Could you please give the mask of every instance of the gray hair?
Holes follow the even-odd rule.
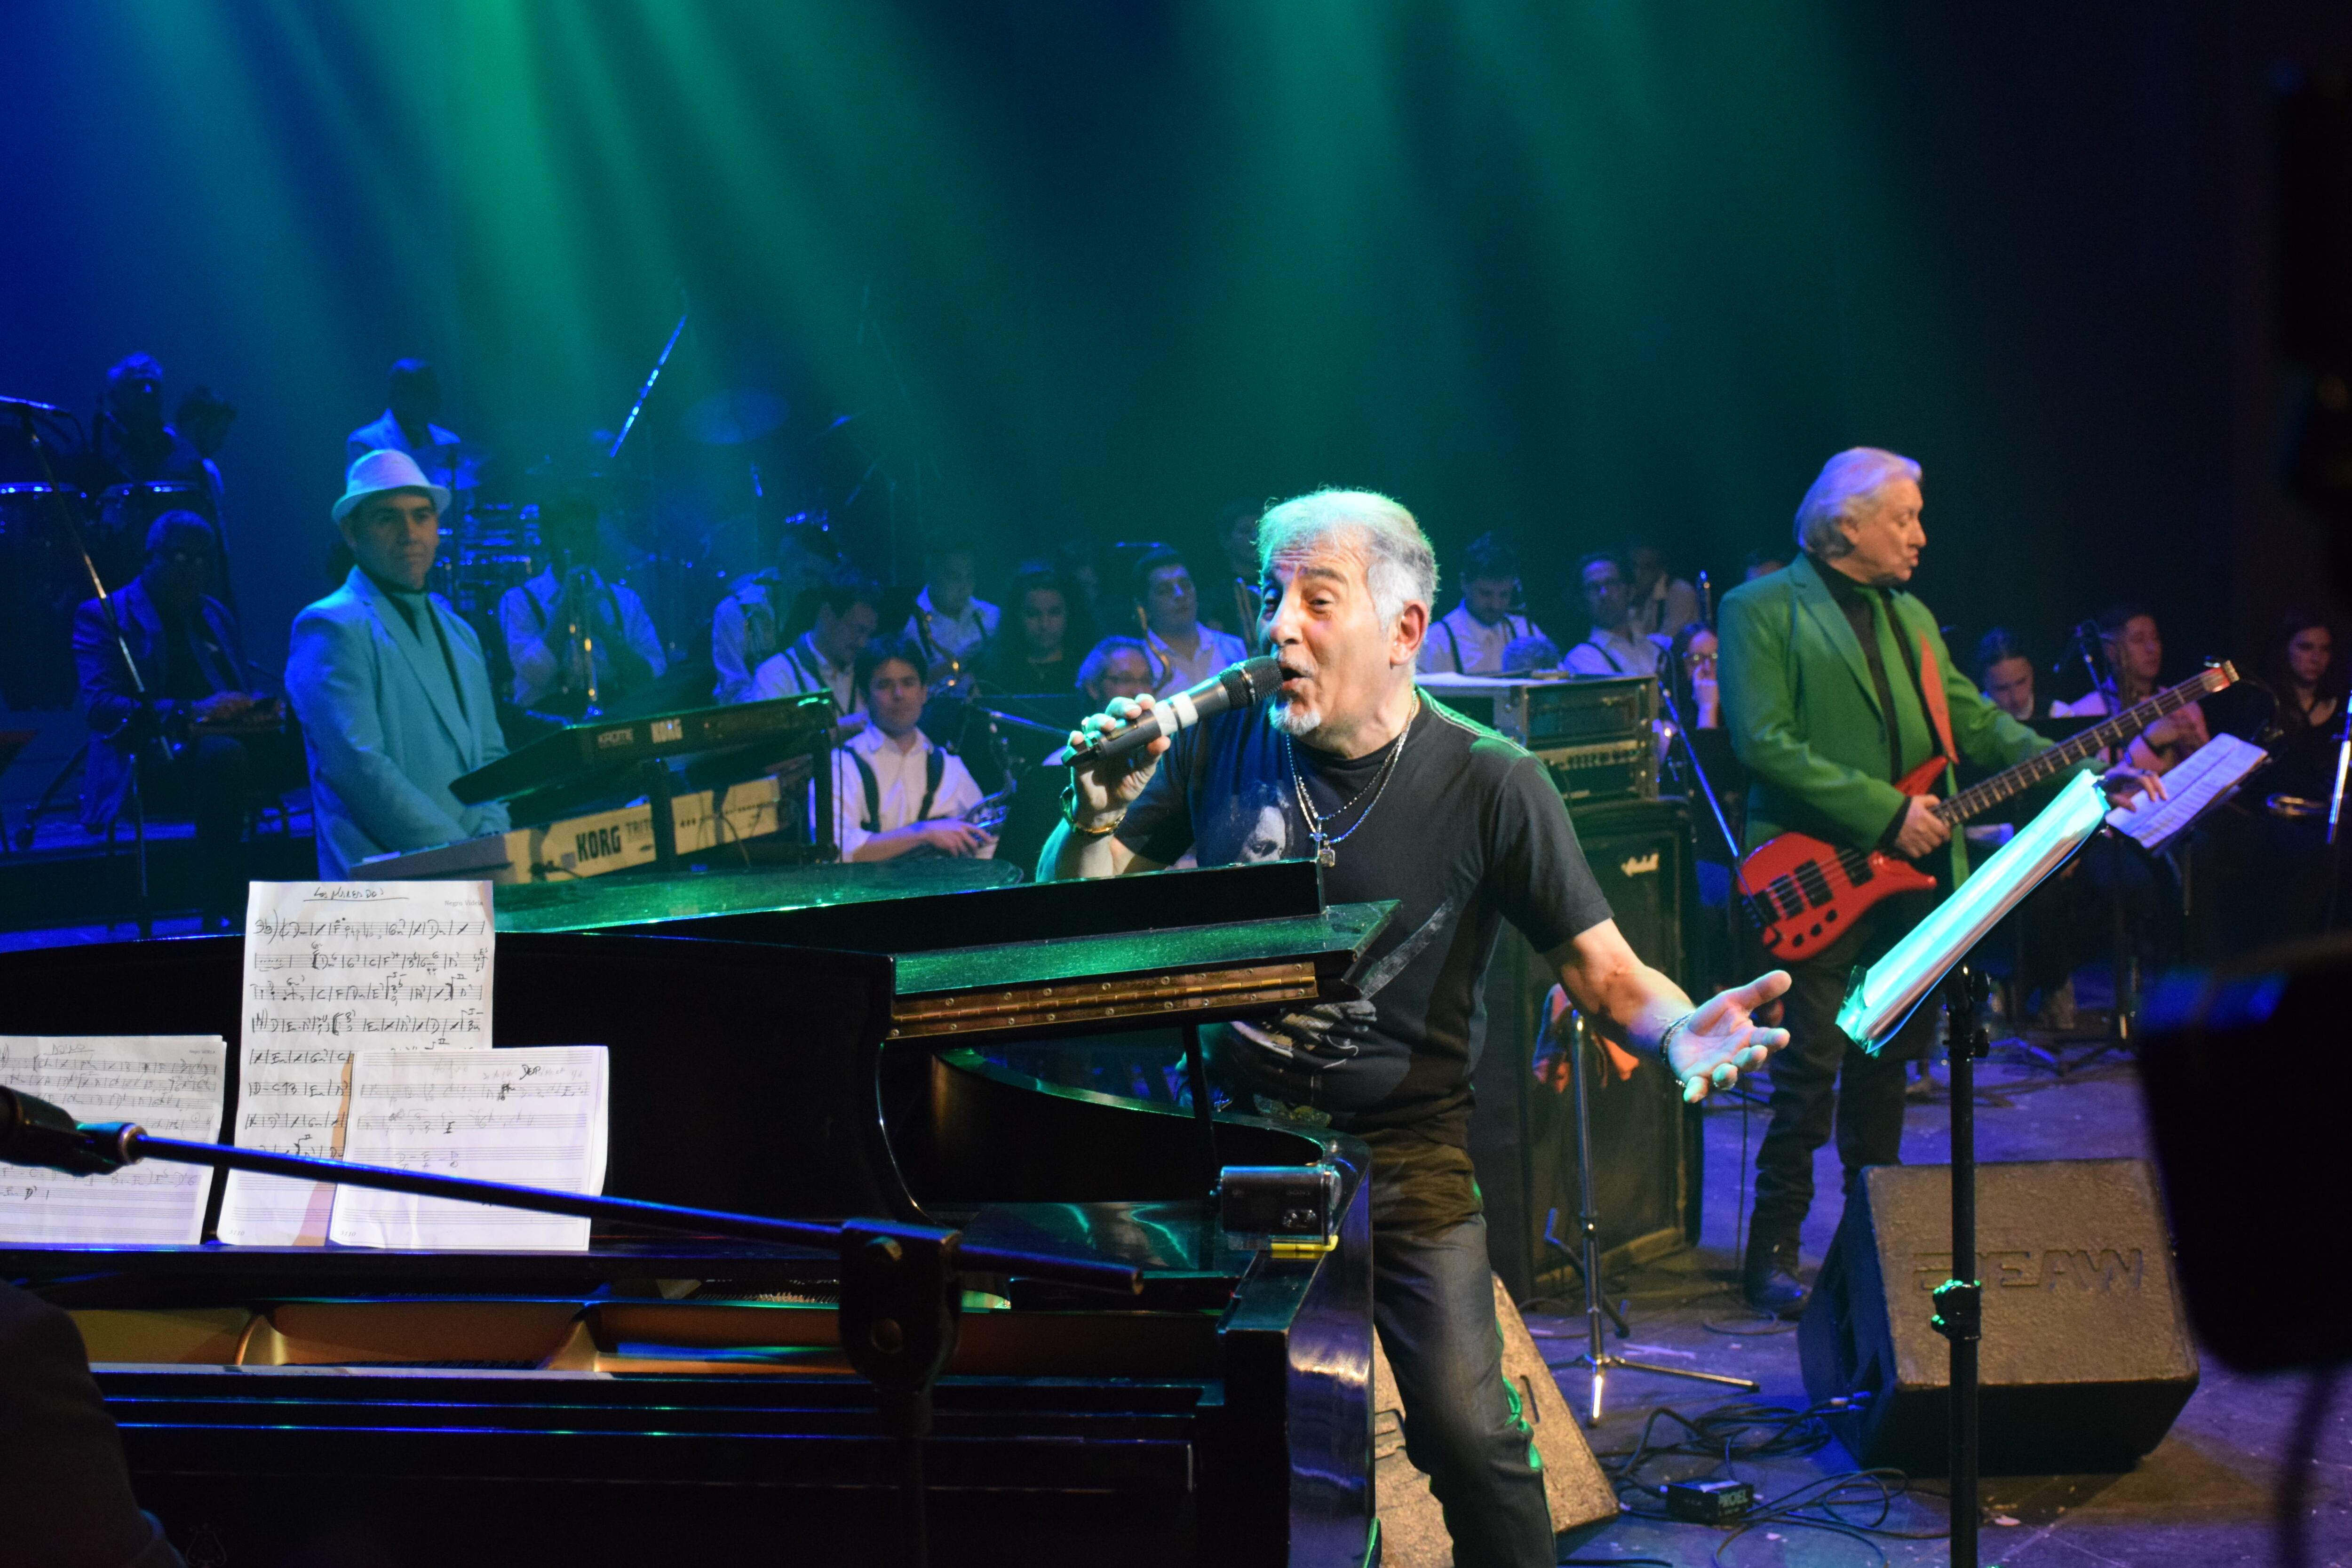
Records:
[[[1886,449],[1855,447],[1829,458],[1805,495],[1795,515],[1794,537],[1801,549],[1831,560],[1851,553],[1852,546],[1838,526],[1841,520],[1861,515],[1869,498],[1889,481],[1900,479],[1919,482],[1923,471],[1918,462]]]
[[[1131,652],[1142,658],[1149,671],[1154,664],[1149,647],[1141,639],[1121,636],[1105,637],[1092,647],[1083,660],[1076,673],[1075,686],[1081,689],[1090,689],[1101,679],[1111,659],[1122,653]]]
[[[1438,565],[1431,543],[1410,511],[1390,497],[1369,491],[1322,489],[1271,507],[1260,520],[1257,539],[1262,569],[1283,556],[1295,556],[1324,544],[1363,554],[1366,563],[1366,582],[1382,625],[1391,626],[1409,603],[1434,605],[1438,585]]]

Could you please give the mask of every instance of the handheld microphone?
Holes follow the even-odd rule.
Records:
[[[1235,664],[1192,688],[1155,703],[1152,710],[1135,725],[1086,747],[1067,748],[1046,761],[1052,765],[1122,757],[1229,709],[1251,706],[1272,693],[1283,679],[1277,659],[1270,656],[1258,656]]]

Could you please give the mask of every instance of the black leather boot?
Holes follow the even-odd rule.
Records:
[[[1811,1292],[1799,1276],[1799,1244],[1795,1238],[1751,1237],[1743,1263],[1741,1278],[1742,1294],[1748,1306],[1759,1312],[1787,1320],[1801,1315]]]

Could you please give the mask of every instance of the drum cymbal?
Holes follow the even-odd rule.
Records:
[[[790,407],[780,395],[760,388],[733,388],[711,394],[690,406],[682,418],[683,428],[693,440],[708,446],[734,446],[755,440],[772,432],[784,422]]]

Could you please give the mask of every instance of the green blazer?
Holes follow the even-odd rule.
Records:
[[[1882,714],[1862,645],[1810,559],[1801,556],[1790,566],[1726,594],[1718,614],[1718,679],[1724,721],[1736,753],[1752,774],[1746,830],[1750,847],[1785,830],[1798,830],[1836,844],[1868,849],[1878,843],[1903,807],[1904,796],[1887,778],[1889,723],[1900,738],[1902,770],[1907,773],[1935,754],[1931,725],[1885,619],[1876,623],[1895,712]],[[2050,744],[1993,705],[1956,668],[1930,611],[1911,594],[1897,592],[1888,601],[1915,661],[1923,638],[1939,668],[1956,747],[1971,762],[1998,768],[2022,760]],[[1952,883],[1964,879],[1967,861],[1959,834],[1951,846]],[[1938,795],[1949,797],[1952,781],[1948,766]]]

